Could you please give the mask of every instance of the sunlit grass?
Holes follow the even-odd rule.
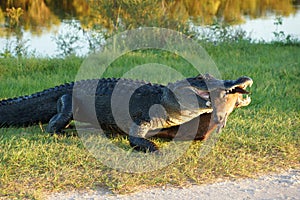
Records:
[[[300,48],[296,46],[283,46],[242,43],[238,44],[221,44],[217,46],[209,45],[205,46],[208,52],[216,63],[224,79],[235,79],[240,76],[245,75],[250,76],[255,81],[251,89],[252,95],[252,103],[247,107],[234,111],[229,118],[227,126],[223,131],[216,144],[206,156],[201,155],[202,142],[193,142],[187,152],[171,164],[159,170],[135,174],[121,172],[106,166],[94,157],[84,146],[79,137],[50,136],[39,127],[0,129],[0,197],[8,198],[42,198],[45,193],[67,190],[95,189],[99,187],[104,187],[120,193],[129,192],[148,186],[162,186],[168,184],[185,186],[194,183],[200,184],[227,179],[232,179],[246,177],[253,177],[259,174],[277,171],[290,168],[299,168],[300,159],[299,155],[300,147],[299,127],[300,117],[299,94],[300,88]],[[81,66],[82,58],[68,58],[64,59],[26,59],[22,60],[6,59],[0,59],[0,99],[37,92],[46,88],[74,80],[77,70]],[[165,63],[182,69],[186,68],[186,63],[171,56],[152,53],[147,55],[138,53],[123,58],[115,63],[115,70],[107,71],[106,77],[113,74],[121,76],[129,67],[155,60],[159,61],[163,58]],[[127,139],[123,137],[113,138],[112,142],[127,151],[131,150]],[[161,147],[168,147],[168,142],[161,139],[152,139]]]

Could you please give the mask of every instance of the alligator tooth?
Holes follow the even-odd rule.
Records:
[[[249,87],[251,87],[253,83],[252,81],[249,85]]]

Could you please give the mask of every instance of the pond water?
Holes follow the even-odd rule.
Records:
[[[57,11],[57,5],[62,1],[47,1],[39,0],[39,5],[34,5],[26,0],[20,0],[21,3],[13,6],[22,8],[20,12],[20,19],[15,17],[18,12],[16,8],[10,16],[11,18],[7,18],[7,12],[12,10],[5,10],[8,4],[1,4],[5,1],[0,1],[0,56],[5,54],[5,49],[12,52],[21,51],[32,52],[35,56],[50,57],[55,57],[63,54],[61,47],[63,42],[69,42],[69,44],[77,55],[83,55],[87,54],[90,48],[91,36],[93,34],[87,31],[91,27],[95,27],[99,19],[99,13],[105,13],[97,7],[97,18],[91,18],[92,13],[85,4],[88,1],[82,0],[67,1],[63,6],[64,10]],[[197,17],[202,19],[202,25],[208,26],[216,18],[221,19],[236,29],[244,30],[254,41],[262,41],[269,42],[276,39],[274,33],[282,31],[285,36],[290,35],[294,38],[300,39],[300,1],[274,0],[266,1],[274,3],[266,5],[262,3],[253,7],[250,0],[239,1],[233,0],[237,2],[250,3],[241,6],[237,9],[235,5],[225,4],[233,1],[213,1],[207,0],[204,2],[210,2],[212,6],[209,13],[202,13],[198,10],[193,10],[193,6],[202,2],[205,0],[190,1],[194,4],[188,5],[183,4],[182,1],[174,1],[174,4],[165,4],[163,5],[167,15],[171,15],[169,22],[176,22],[183,19],[191,19]],[[134,10],[122,10],[120,5],[118,9],[113,9],[122,20],[113,21],[114,14],[101,15],[101,26],[108,30],[121,21],[138,27],[144,23],[139,24],[139,21],[144,20],[145,24],[149,24],[146,17],[136,20],[137,16],[133,14]],[[147,4],[143,8],[138,9],[151,10],[155,13],[151,4]],[[160,20],[159,9],[155,16],[151,20]],[[9,21],[9,29],[7,23],[12,17],[15,20],[13,24]],[[99,34],[96,39],[102,40]],[[201,28],[196,22],[197,21],[191,21]],[[34,13],[30,8],[35,8]],[[218,9],[212,14],[216,7]],[[289,5],[285,4],[289,1]],[[232,15],[233,9],[235,13]],[[280,25],[275,24],[280,22]],[[69,13],[76,13],[71,15]]]
[[[245,32],[249,33],[251,38],[258,41],[261,40],[265,40],[263,41],[269,42],[276,39],[274,36],[273,32],[278,32],[283,31],[286,35],[290,35],[294,37],[295,38],[300,39],[300,9],[298,8],[297,12],[293,15],[288,16],[286,17],[282,17],[282,25],[278,25],[278,26],[274,24],[277,20],[275,15],[269,16],[265,18],[253,19],[247,19],[245,23],[241,25],[238,25],[241,29],[247,31]]]

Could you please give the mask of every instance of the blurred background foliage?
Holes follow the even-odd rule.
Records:
[[[83,28],[90,29],[104,29],[110,33],[115,31],[126,30],[143,26],[150,26],[163,27],[181,31],[186,30],[186,24],[191,22],[197,25],[211,25],[217,21],[221,21],[227,24],[239,24],[244,22],[244,16],[248,16],[251,18],[257,18],[266,16],[271,12],[283,16],[287,16],[296,12],[294,5],[299,5],[300,0],[201,0],[108,0],[13,0],[0,0],[0,34],[7,34],[8,28],[14,28],[16,23],[20,24],[24,30],[28,30],[34,34],[38,35],[45,31],[50,30],[53,26],[58,25],[64,20],[69,19],[74,19],[79,20]]]

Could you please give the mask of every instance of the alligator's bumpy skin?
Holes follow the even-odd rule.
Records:
[[[27,96],[4,100],[0,101],[0,127],[23,126],[28,126],[40,123],[48,123],[46,131],[52,133],[60,133],[73,119],[94,124],[99,124],[104,131],[116,131],[129,135],[130,145],[136,148],[137,150],[153,152],[158,150],[157,146],[152,142],[146,139],[154,134],[159,137],[174,138],[179,126],[183,126],[182,135],[176,136],[177,139],[205,139],[216,127],[218,132],[225,126],[228,115],[232,112],[234,108],[248,105],[251,101],[250,97],[244,95],[249,93],[245,89],[253,83],[252,79],[248,77],[241,77],[236,80],[219,80],[210,75],[197,75],[199,76],[189,78],[169,84],[165,86],[141,81],[137,81],[126,79],[117,79],[113,78],[85,80],[66,84],[52,88]],[[198,131],[196,135],[189,135],[189,129],[192,125],[198,127]],[[124,100],[130,94],[127,102]]]

